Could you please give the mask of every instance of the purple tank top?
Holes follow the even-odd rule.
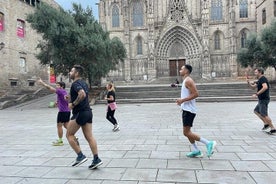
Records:
[[[59,112],[70,112],[70,109],[68,107],[68,102],[65,98],[65,97],[67,94],[66,90],[64,89],[56,89],[57,99],[57,103],[59,110]]]

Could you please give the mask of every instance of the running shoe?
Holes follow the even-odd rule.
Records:
[[[276,135],[276,129],[272,129],[274,130],[270,130],[269,132],[266,132],[271,135]]]
[[[262,129],[262,131],[267,131],[265,130],[269,129],[269,125],[267,124],[266,123]]]
[[[203,157],[203,153],[202,155],[201,151],[194,151],[187,153],[186,156],[192,158],[196,157],[197,158]]]
[[[95,159],[97,160],[93,160],[92,164],[88,167],[90,170],[96,169],[98,166],[102,165],[102,162],[100,158]]]
[[[55,146],[63,146],[63,144],[64,146],[63,141],[55,140],[57,141],[52,142],[52,145]]]
[[[114,133],[115,131],[119,131],[120,129],[118,124],[115,124],[113,129]]]
[[[206,145],[207,149],[207,155],[208,157],[212,156],[213,152],[214,154],[214,149],[216,145],[216,141],[208,141],[210,142]]]
[[[71,166],[76,167],[80,165],[88,160],[85,155],[82,155],[82,157],[77,157],[75,163]]]

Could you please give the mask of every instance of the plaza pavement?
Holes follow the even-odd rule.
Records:
[[[92,106],[94,115],[93,131],[98,144],[99,155],[104,164],[95,170],[87,170],[92,160],[92,156],[87,143],[84,139],[82,133],[77,132],[83,153],[90,159],[79,167],[70,167],[77,156],[70,147],[66,139],[64,139],[65,145],[58,147],[51,146],[51,142],[56,139],[56,108],[48,108],[49,101],[55,101],[55,96],[51,95],[21,105],[0,111],[0,124],[1,128],[0,141],[0,184],[7,184],[112,184],[169,184],[192,183],[217,183],[266,184],[275,183],[276,173],[276,136],[268,135],[260,131],[262,124],[252,112],[256,102],[197,103],[198,111],[193,130],[208,139],[217,141],[214,156],[210,159],[206,157],[206,148],[201,143],[197,143],[205,154],[203,158],[188,158],[184,155],[190,151],[190,145],[187,139],[182,134],[181,111],[175,103],[129,104],[118,104],[119,107],[115,115],[120,123],[121,131],[112,133],[112,126],[105,118],[106,106],[101,104]],[[272,101],[269,106],[271,118],[276,122],[276,102]]]

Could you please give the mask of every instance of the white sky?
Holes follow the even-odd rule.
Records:
[[[84,9],[88,6],[92,7],[94,17],[98,20],[98,6],[96,5],[94,5],[100,1],[98,0],[55,0],[58,4],[62,6],[65,10],[68,10],[72,8],[72,3],[74,2],[78,4],[81,4]]]

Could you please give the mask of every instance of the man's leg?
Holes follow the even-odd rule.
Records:
[[[80,146],[76,143],[75,138],[75,133],[79,130],[80,126],[80,125],[77,124],[75,120],[70,120],[67,126],[67,131],[66,136],[69,143],[73,150],[78,154],[80,152],[81,152]]]
[[[98,157],[98,153],[97,144],[92,132],[92,123],[86,123],[86,124],[82,126],[82,130],[85,137],[89,144],[91,151],[93,155],[93,159],[92,163],[89,167],[90,170],[95,169],[102,164],[102,162],[100,158]]]

